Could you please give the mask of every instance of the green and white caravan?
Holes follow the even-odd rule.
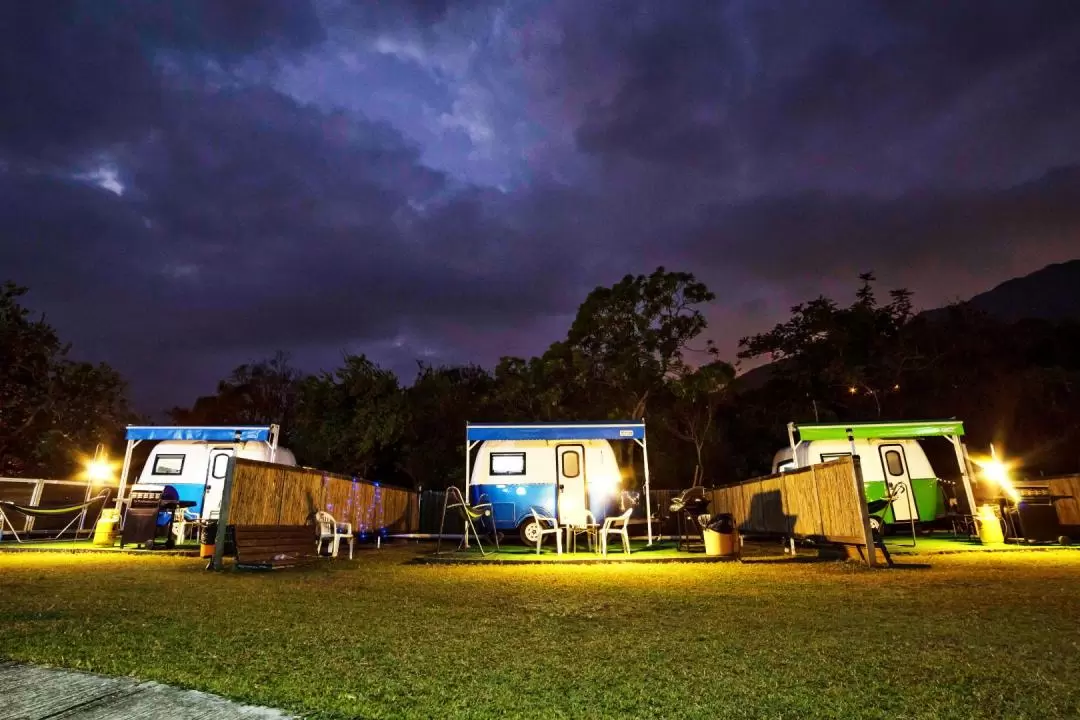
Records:
[[[937,421],[848,423],[844,424],[788,424],[789,447],[779,450],[773,457],[772,472],[780,473],[856,454],[860,459],[867,502],[874,501],[890,494],[896,498],[882,517],[885,527],[898,524],[928,523],[944,516],[948,510],[940,476],[932,466],[918,439],[928,437],[945,437],[954,448],[969,508],[975,508],[969,477],[969,463],[964,446],[960,440],[964,433],[963,422],[956,420]],[[875,516],[870,522],[877,527],[881,523]]]

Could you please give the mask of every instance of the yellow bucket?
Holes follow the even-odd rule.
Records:
[[[979,507],[979,511],[976,517],[980,542],[987,545],[1000,544],[1004,543],[1004,535],[997,507],[988,503]]]
[[[104,508],[95,526],[95,530],[92,545],[110,547],[114,545],[116,538],[116,530],[119,520],[119,512],[114,508]]]
[[[708,529],[704,529],[703,534],[706,556],[721,556],[721,533]]]
[[[705,547],[705,554],[712,557],[729,556],[735,554],[735,537],[733,533],[723,533],[707,528],[703,530],[703,535]]]

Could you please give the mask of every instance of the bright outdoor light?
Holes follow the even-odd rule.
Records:
[[[111,465],[105,460],[100,459],[91,461],[87,464],[86,471],[87,477],[91,480],[97,482],[107,482],[113,479],[113,473]]]
[[[1006,462],[998,458],[992,444],[990,457],[972,458],[973,462],[979,467],[982,475],[985,479],[995,484],[1016,503],[1021,498],[1013,485],[1010,475],[1013,463]]]
[[[601,497],[609,497],[615,495],[618,491],[620,483],[619,473],[599,473],[591,478],[590,483],[590,492]]]
[[[119,463],[111,462],[105,453],[103,446],[99,445],[93,457],[82,457],[83,475],[91,483],[105,484],[116,482],[116,474],[119,468]]]

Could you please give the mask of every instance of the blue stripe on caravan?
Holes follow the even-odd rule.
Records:
[[[580,440],[603,439],[609,440],[630,439],[645,439],[645,426],[641,423],[613,423],[607,424],[589,423],[583,424],[549,425],[545,424],[517,425],[467,425],[467,440],[472,441],[499,440]]]
[[[550,516],[554,516],[556,500],[556,486],[551,483],[509,484],[472,486],[470,502],[474,505],[483,502],[492,502],[497,528],[501,530],[515,529],[525,519],[531,515],[531,508],[535,506],[538,512]]]
[[[258,441],[267,442],[270,438],[270,427],[165,427],[143,426],[127,426],[126,431],[126,437],[127,441],[142,440],[164,440],[228,442]]]
[[[189,508],[185,508],[185,513],[188,518],[201,515],[205,485],[202,483],[169,483],[177,492],[179,500],[184,501],[192,501],[196,504]]]

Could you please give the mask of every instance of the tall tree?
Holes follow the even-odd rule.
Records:
[[[768,358],[776,364],[775,374],[792,382],[812,403],[815,417],[824,411],[831,415],[882,417],[891,392],[899,390],[905,373],[924,366],[930,359],[907,342],[904,330],[912,317],[911,294],[906,288],[890,291],[890,303],[878,304],[873,288],[874,276],[870,273],[861,274],[855,302],[849,307],[841,308],[831,299],[822,297],[792,307],[792,318],[767,332],[740,339],[739,359]]]
[[[414,382],[405,392],[408,411],[408,422],[405,431],[401,467],[416,486],[439,489],[451,484],[462,485],[463,477],[465,422],[491,420],[494,413],[494,379],[485,369],[475,366],[453,367],[437,367],[421,364]]]
[[[18,301],[28,290],[9,282],[0,287],[0,475],[59,477],[67,476],[75,470],[80,454],[89,453],[97,443],[109,443],[130,415],[125,398],[125,385],[117,372],[107,365],[77,362],[67,358],[71,346],[62,343],[54,329],[42,318],[35,319]]]
[[[674,401],[664,414],[668,428],[676,437],[693,445],[696,461],[692,485],[703,484],[707,448],[718,446],[717,418],[720,405],[735,374],[734,366],[722,361],[715,361],[695,369],[685,369],[676,377],[669,381],[669,388]]]
[[[600,287],[592,291],[581,306],[569,332],[566,345],[582,374],[578,384],[595,388],[595,400],[613,414],[634,419],[644,417],[650,397],[664,387],[665,381],[683,370],[690,345],[707,326],[699,306],[714,299],[714,295],[690,273],[668,271],[660,267],[649,275],[628,275],[612,287]],[[705,343],[701,350],[712,354],[712,343]]]
[[[555,342],[540,356],[527,360],[511,357],[502,358],[494,371],[494,391],[492,411],[502,419],[509,421],[564,421],[580,419],[595,419],[597,411],[596,403],[590,398],[586,372],[581,354],[565,342]]]
[[[307,463],[333,471],[369,478],[375,470],[391,463],[406,426],[406,408],[403,394],[396,377],[391,371],[383,369],[363,355],[347,355],[342,367],[332,372],[324,372],[303,381],[296,413],[294,435],[297,454]]]
[[[293,418],[304,373],[291,365],[287,353],[279,351],[271,357],[257,362],[240,365],[219,383],[215,394],[198,398],[191,409],[173,408],[169,413],[173,421],[179,424],[265,424],[276,423],[281,425],[285,433],[292,432]]]

